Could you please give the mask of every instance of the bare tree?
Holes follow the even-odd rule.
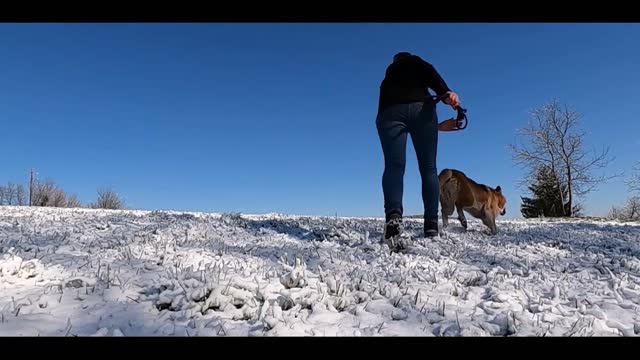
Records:
[[[634,196],[627,199],[627,203],[623,207],[619,208],[613,207],[612,208],[609,214],[610,219],[626,221],[636,221],[640,220],[640,197]]]
[[[636,165],[632,168],[633,172],[631,176],[626,182],[626,184],[628,187],[629,192],[635,192],[640,193],[640,161],[636,163]]]
[[[41,182],[35,178],[33,170],[32,169],[29,181],[29,186],[28,191],[23,184],[16,184],[9,182],[4,186],[0,186],[0,205],[37,206],[64,207],[81,207],[82,205],[77,196],[68,194],[57,184],[51,179]]]
[[[47,206],[58,207],[67,207],[67,197],[63,190],[59,188],[57,188],[52,192],[51,192],[49,197],[48,198],[48,202]]]
[[[101,188],[97,190],[98,194],[98,197],[95,203],[90,205],[92,208],[109,209],[124,209],[124,202],[116,192],[109,188]]]
[[[16,187],[14,183],[9,182],[5,188],[4,189],[4,201],[6,205],[15,205],[16,199]]]
[[[82,203],[81,202],[78,198],[76,194],[70,194],[72,195],[68,195],[67,194],[65,207],[70,208],[78,208],[82,207]]]
[[[626,209],[627,215],[630,220],[640,220],[640,197],[635,196],[630,198],[629,198],[627,202]]]
[[[32,186],[33,190],[32,197],[33,205],[36,206],[61,207],[80,207],[80,203],[75,195],[71,196],[67,194],[64,190],[51,179],[47,179],[46,181],[42,182],[35,181]]]
[[[600,152],[591,154],[583,149],[584,131],[576,128],[581,117],[579,113],[571,109],[566,105],[561,105],[556,99],[551,102],[532,111],[532,118],[527,126],[519,131],[518,135],[525,139],[522,143],[509,145],[514,161],[519,165],[528,170],[527,178],[533,178],[537,169],[546,168],[554,175],[559,185],[558,190],[564,205],[563,210],[564,216],[575,216],[574,211],[579,199],[595,189],[601,184],[619,175],[607,176],[603,174],[594,175],[595,170],[605,168],[612,159],[608,158],[609,148],[607,147]]]
[[[17,185],[16,186],[16,192],[15,190],[16,198],[16,205],[23,206],[27,205],[27,199],[25,189],[23,184],[19,184]]]
[[[5,186],[0,186],[0,205],[25,205],[26,203],[24,188],[22,184],[15,184],[10,182]]]
[[[611,220],[620,220],[622,216],[622,209],[614,206],[612,206],[607,217]]]
[[[32,187],[32,204],[35,206],[53,206],[52,204],[55,202],[60,202],[60,196],[57,194],[61,192],[58,186],[53,180],[49,179],[43,182],[33,182]]]

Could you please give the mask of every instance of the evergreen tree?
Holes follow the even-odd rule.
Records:
[[[552,169],[548,167],[539,167],[536,171],[536,178],[534,183],[528,186],[533,197],[522,197],[521,212],[524,218],[541,217],[561,217],[565,214],[573,213],[575,217],[580,209],[575,203],[573,212],[569,212],[569,203],[563,204],[563,198],[567,199],[567,190],[563,189],[561,198],[561,192],[555,175]]]

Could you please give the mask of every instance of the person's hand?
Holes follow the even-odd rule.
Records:
[[[447,97],[442,101],[445,103],[451,106],[454,110],[459,106],[460,106],[460,101],[458,96],[455,92],[451,91],[446,92]]]
[[[461,125],[460,121],[458,121],[455,119],[448,119],[438,124],[438,130],[441,131],[453,131],[458,130]]]

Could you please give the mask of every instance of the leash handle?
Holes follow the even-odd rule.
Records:
[[[456,120],[458,124],[458,130],[462,130],[466,128],[468,124],[468,120],[466,114],[467,110],[459,106],[457,108],[456,106],[457,114]]]
[[[457,128],[448,131],[457,131],[464,130],[468,124],[468,120],[466,115],[467,109],[460,107],[462,106],[458,106],[454,108],[457,112],[456,119],[452,118],[444,121],[456,120]],[[432,96],[433,99],[436,100],[436,105],[440,101],[444,100],[446,94],[438,96]]]

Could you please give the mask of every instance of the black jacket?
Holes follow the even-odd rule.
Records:
[[[417,102],[423,102],[431,95],[427,92],[427,88],[434,90],[437,95],[441,95],[450,90],[446,83],[439,74],[432,64],[428,63],[418,56],[413,55],[396,61],[387,67],[385,75],[380,87],[378,113],[382,111],[387,105]]]

